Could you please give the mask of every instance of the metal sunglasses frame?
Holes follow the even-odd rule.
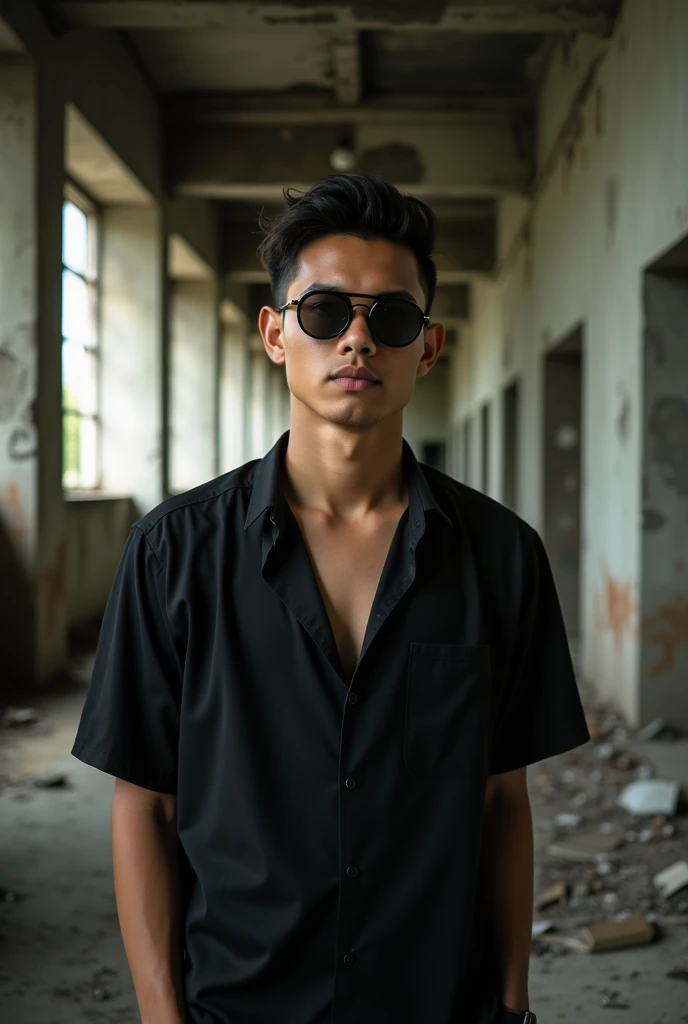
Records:
[[[349,328],[353,320],[355,306],[362,306],[369,309],[366,318],[371,335],[377,344],[383,344],[393,348],[405,347],[413,343],[424,328],[428,328],[430,324],[430,317],[424,314],[417,332],[412,339],[402,345],[389,345],[376,337],[370,325],[370,318],[379,301],[392,300],[404,303],[417,309],[422,312],[422,308],[415,302],[402,296],[388,295],[375,295],[364,293],[348,293],[314,289],[307,292],[298,299],[290,300],[276,311],[282,314],[291,308],[296,308],[298,323],[305,334],[318,340],[331,340],[342,336]],[[335,295],[345,300],[349,309],[348,319],[341,331],[327,338],[320,338],[307,330],[302,321],[301,313],[302,303],[313,295]],[[374,299],[373,304],[368,308],[365,303],[351,303],[351,297]]]

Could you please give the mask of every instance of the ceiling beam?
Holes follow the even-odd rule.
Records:
[[[533,169],[518,134],[507,125],[489,123],[451,126],[426,124],[419,120],[397,125],[351,125],[347,134],[357,158],[357,169],[381,176],[420,195],[431,199],[522,194],[529,190]],[[316,132],[307,126],[228,125],[180,124],[167,129],[167,166],[169,186],[177,195],[267,201],[281,198],[284,186],[307,187],[332,171],[330,153],[341,145],[342,126],[338,124],[320,125]]]
[[[496,257],[494,217],[489,215],[480,220],[470,218],[464,221],[455,217],[450,221],[438,220],[438,226],[435,258],[440,279],[446,274],[461,275],[492,272]],[[256,217],[253,222],[245,221],[225,221],[221,228],[221,272],[237,280],[252,282],[263,280],[266,276],[257,258],[257,248],[261,239]],[[444,316],[464,315],[445,304],[437,306]]]
[[[261,93],[189,94],[173,94],[163,99],[164,118],[168,122],[201,122],[210,124],[299,125],[406,124],[415,117],[425,124],[438,124],[446,127],[489,122],[505,124],[516,118],[532,115],[532,102],[527,96],[459,97],[446,94],[415,95],[404,94],[338,106],[321,89],[270,94]]]
[[[587,0],[484,0],[469,2],[458,0],[428,0],[420,5],[388,3],[388,13],[382,14],[383,4],[370,5],[371,13],[365,13],[365,5],[300,0],[296,3],[242,2],[235,0],[58,0],[55,6],[72,25],[120,29],[154,28],[177,29],[212,28],[246,32],[304,26],[321,28],[325,30],[431,30],[475,33],[544,32],[587,33],[606,37],[612,31],[617,3],[613,0],[602,0],[593,9]]]

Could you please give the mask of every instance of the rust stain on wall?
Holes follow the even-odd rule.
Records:
[[[54,631],[59,620],[60,605],[66,598],[67,570],[67,545],[66,540],[62,540],[58,546],[55,558],[51,566],[37,575],[37,589],[39,600],[45,609],[45,628],[48,635]]]
[[[6,485],[5,490],[5,504],[8,517],[8,528],[9,534],[15,542],[21,542],[28,534],[28,525],[24,513],[21,500],[21,489],[17,483],[11,482]]]
[[[678,646],[688,645],[688,595],[678,595],[671,601],[663,605],[654,613],[646,617],[643,624],[644,632],[648,641],[658,647],[658,658],[649,671],[651,677],[657,677],[674,669]]]
[[[620,580],[614,577],[607,569],[603,568],[603,581],[602,590],[595,595],[595,617],[598,628],[612,633],[614,637],[616,651],[621,651],[625,637],[633,632],[636,603],[633,595],[634,585],[632,580]]]

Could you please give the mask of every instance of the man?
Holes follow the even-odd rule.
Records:
[[[433,217],[426,205],[369,176],[328,177],[304,195],[288,194],[283,214],[267,226],[260,253],[270,274],[275,304],[259,313],[268,358],[285,369],[291,396],[291,428],[266,457],[164,502],[132,527],[107,606],[92,681],[74,750],[75,756],[117,777],[113,809],[113,852],[118,910],[143,1024],[513,1024],[528,1021],[528,968],[532,906],[532,829],[524,766],[587,741],[587,734],[550,570],[540,540],[528,526],[495,502],[431,468],[422,469],[402,438],[402,411],[441,353],[445,331],[429,317],[436,282]]]

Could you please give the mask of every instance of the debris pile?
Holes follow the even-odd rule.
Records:
[[[596,705],[587,718],[592,742],[535,770],[530,783],[535,819],[548,823],[543,852],[539,857],[541,891],[536,896],[533,935],[533,955],[544,957],[609,950],[660,941],[667,929],[688,927],[688,742],[675,735],[658,719],[633,736],[615,715]],[[672,778],[662,774],[663,753],[669,764],[685,764],[686,778]],[[619,1008],[618,994],[611,990],[603,995],[603,1005]],[[666,976],[688,981],[688,969],[677,965]],[[645,745],[656,755],[651,762],[642,754]]]

